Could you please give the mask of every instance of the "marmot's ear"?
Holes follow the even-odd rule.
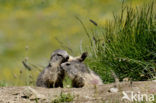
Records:
[[[81,57],[80,62],[83,62],[86,58],[88,55],[88,54],[89,53],[85,52],[83,53],[82,53]]]

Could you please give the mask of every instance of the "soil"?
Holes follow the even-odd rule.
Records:
[[[59,98],[59,95],[60,97],[61,93],[66,94],[68,93],[69,94],[75,98],[69,103],[131,103],[132,101],[132,99],[130,97],[131,101],[126,99],[122,99],[123,95],[123,91],[128,94],[129,98],[132,94],[131,95],[132,91],[134,95],[137,95],[135,99],[143,94],[147,94],[148,98],[147,102],[149,101],[151,94],[154,95],[156,95],[156,82],[154,81],[140,81],[138,82],[134,82],[131,84],[128,82],[123,82],[118,84],[117,88],[115,88],[116,91],[111,91],[114,90],[114,86],[116,84],[106,84],[99,86],[88,87],[82,88],[52,88],[52,89],[37,87],[31,87],[27,86],[19,87],[0,87],[0,103],[52,103],[53,100]],[[113,89],[110,90],[110,88],[112,88]],[[155,102],[156,100],[156,96],[155,98]]]

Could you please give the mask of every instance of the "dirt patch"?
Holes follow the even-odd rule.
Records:
[[[100,86],[96,87],[80,88],[54,88],[50,89],[37,87],[31,87],[27,86],[23,87],[1,87],[0,90],[0,103],[53,103],[51,102],[59,98],[62,93],[65,94],[70,94],[70,97],[71,95],[73,99],[69,102],[76,103],[120,103],[124,102],[127,103],[128,100],[125,99],[121,101],[121,99],[123,96],[123,91],[127,92],[127,94],[129,90],[131,92],[133,91],[135,95],[135,93],[146,94],[149,96],[150,96],[150,94],[156,95],[156,82],[152,81],[147,81],[143,82],[133,82],[133,84],[131,86],[128,82],[120,83],[118,87],[118,92],[113,92],[115,93],[109,92],[108,92],[110,88],[111,88],[115,85],[113,84],[107,84]],[[62,98],[64,98],[63,96]],[[154,99],[156,99],[155,97]]]

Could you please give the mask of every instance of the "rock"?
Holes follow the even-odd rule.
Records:
[[[156,80],[153,80],[151,81],[156,82]]]
[[[108,91],[112,93],[117,93],[119,91],[118,88],[110,88]]]
[[[30,87],[28,87],[24,90],[23,95],[22,97],[25,98],[29,98],[31,100],[42,99],[46,99],[44,95],[40,94],[34,89]]]

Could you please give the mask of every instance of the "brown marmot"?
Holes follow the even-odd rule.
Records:
[[[57,50],[53,52],[51,56],[49,64],[39,75],[37,80],[36,85],[40,87],[52,88],[59,87],[63,87],[63,81],[65,74],[63,69],[61,69],[60,65],[65,62],[68,61],[69,57],[68,53],[66,51],[62,50]]]
[[[81,57],[80,55],[80,58],[77,58],[73,59],[72,57],[71,61],[69,58],[68,62],[62,63],[61,66],[62,69],[66,71],[65,72],[69,77],[72,81],[72,87],[78,88],[83,87],[89,86],[92,85],[102,85],[103,83],[101,78],[93,71],[83,63],[83,62],[87,56],[86,53],[83,53]]]

